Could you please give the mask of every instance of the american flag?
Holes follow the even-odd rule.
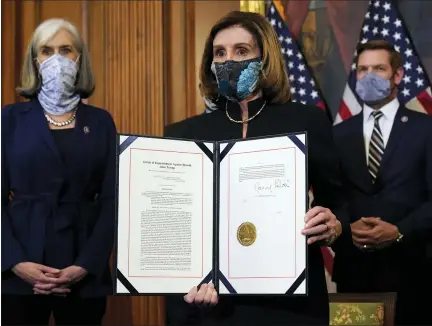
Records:
[[[404,76],[402,81],[399,86],[398,98],[401,104],[404,104],[407,108],[424,113],[432,114],[432,96],[430,84],[425,71],[421,64],[408,34],[405,28],[395,5],[391,0],[383,1],[370,1],[363,25],[359,41],[360,43],[364,43],[370,40],[385,40],[393,44],[396,50],[401,54],[403,61]],[[343,99],[334,123],[336,124],[351,117],[361,112],[362,108],[362,102],[355,93],[356,77],[356,68],[354,59],[349,78],[343,94]]]
[[[279,38],[282,53],[287,65],[288,73],[290,81],[292,98],[293,102],[300,102],[304,104],[314,105],[326,110],[326,107],[321,97],[315,82],[303,55],[298,46],[297,43],[285,22],[280,13],[280,2],[272,1],[267,11],[267,18],[275,30]],[[322,247],[321,250],[323,255],[325,266],[325,271],[327,278],[327,285],[329,292],[335,292],[335,285],[331,282],[331,278],[333,267],[334,252],[328,247]],[[312,191],[309,192],[311,203],[313,196]]]
[[[275,5],[274,1],[272,1],[267,12],[267,18],[270,22],[278,35],[282,50],[281,50],[287,65],[291,87],[292,100],[295,102],[300,102],[304,104],[310,104],[320,107],[325,110],[326,108],[310,72],[303,55],[298,46],[293,36]]]

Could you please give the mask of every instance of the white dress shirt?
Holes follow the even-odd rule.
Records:
[[[394,120],[398,109],[400,105],[397,97],[390,102],[383,106],[380,110],[384,115],[379,119],[379,124],[380,128],[383,138],[384,146],[386,147],[389,139]],[[374,123],[374,118],[372,114],[374,109],[364,104],[363,113],[363,129],[365,145],[366,153],[366,164],[368,164],[368,160],[369,146],[371,136],[373,131]]]

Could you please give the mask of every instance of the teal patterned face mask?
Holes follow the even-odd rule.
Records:
[[[242,61],[233,61],[231,60],[220,63],[214,62],[212,64],[211,69],[215,76],[218,84],[219,94],[231,101],[238,102],[242,101],[254,93],[257,89],[261,73],[262,63],[260,58],[251,59]]]

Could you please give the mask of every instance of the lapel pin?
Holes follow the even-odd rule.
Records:
[[[86,126],[83,128],[84,134],[88,134],[90,131],[89,127],[87,126]]]
[[[408,117],[407,116],[403,116],[401,119],[401,121],[405,123],[406,122],[408,121]]]

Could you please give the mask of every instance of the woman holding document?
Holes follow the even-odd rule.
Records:
[[[106,296],[112,293],[112,283],[109,267],[109,260],[114,241],[116,157],[116,129],[110,114],[106,111],[83,103],[81,98],[88,98],[94,91],[94,82],[87,49],[76,27],[63,19],[51,19],[42,23],[34,32],[25,57],[19,93],[30,101],[8,105],[2,109],[1,129],[2,241],[2,322],[6,325],[48,325],[52,311],[57,325],[100,325],[105,312]]]
[[[350,226],[343,221],[345,215],[342,186],[339,173],[337,157],[333,146],[330,121],[321,109],[290,101],[290,85],[278,38],[271,24],[262,15],[245,12],[232,12],[220,20],[212,29],[206,43],[201,64],[200,79],[203,96],[217,107],[212,113],[201,115],[167,126],[165,136],[174,138],[215,141],[264,136],[307,131],[308,141],[308,172],[310,184],[313,188],[316,206],[306,214],[303,235],[308,236],[309,292],[308,297],[287,297],[233,296],[220,298],[211,283],[192,288],[184,298],[167,297],[167,325],[328,325],[329,319],[328,297],[320,247],[323,243],[337,247],[339,234]]]

